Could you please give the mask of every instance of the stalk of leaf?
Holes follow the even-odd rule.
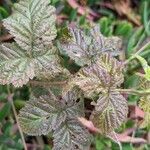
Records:
[[[149,46],[150,46],[150,41],[147,43],[141,48],[133,55],[128,59],[124,62],[124,64],[128,64],[131,60],[135,59],[137,56],[138,55],[142,52]]]
[[[137,50],[139,46],[145,38],[147,33],[147,31],[146,30],[150,23],[150,20],[147,25],[146,25],[142,34],[140,37],[140,39],[139,39],[137,44],[136,45],[132,50],[132,52],[136,51],[136,48]],[[127,61],[127,62],[133,59],[131,59],[132,57],[132,55]],[[136,54],[137,54],[141,53],[139,51],[138,53],[139,49]],[[134,38],[135,38],[135,37],[134,36]]]
[[[132,74],[139,69],[140,69],[141,65],[138,63],[135,64],[131,66],[131,67],[127,69],[127,74]],[[148,57],[150,53],[150,49],[146,49],[148,50],[142,52],[141,55],[142,57],[146,59],[148,64],[150,64],[150,59]]]
[[[112,91],[115,91],[128,94],[137,95],[142,95],[140,96],[145,95],[149,95],[150,93],[150,89],[146,90],[142,90],[130,89],[115,89]]]
[[[8,97],[8,101],[10,101],[14,115],[16,120],[19,131],[22,141],[24,148],[24,150],[27,150],[27,148],[25,140],[22,129],[21,129],[18,119],[17,114],[13,101],[13,95],[10,91],[9,85],[8,87],[7,85]]]
[[[61,86],[65,86],[63,85],[67,84],[68,81],[52,82],[50,82],[38,81],[32,80],[34,81],[30,81],[28,82],[32,85],[36,85],[34,86],[38,85],[47,86],[55,86],[53,85]]]

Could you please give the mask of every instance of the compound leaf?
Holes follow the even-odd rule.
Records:
[[[68,28],[69,32],[68,40],[64,41],[61,42],[60,46],[63,51],[80,66],[84,66],[85,64],[89,64],[94,61],[95,61],[98,56],[103,52],[107,52],[113,54],[111,55],[116,55],[119,50],[120,50],[121,46],[121,41],[119,38],[115,37],[111,37],[107,38],[103,36],[100,32],[99,26],[97,25],[91,30],[89,34],[86,34],[81,30],[77,28],[70,27]]]
[[[122,63],[118,61],[114,58],[112,57],[108,54],[102,54],[96,63],[90,65],[90,66],[82,68],[78,73],[75,79],[73,79],[74,84],[78,85],[84,92],[86,97],[92,97],[93,94],[97,94],[101,92],[106,91],[110,88],[114,88],[118,86],[123,82],[124,78],[122,72],[123,67]]]
[[[128,111],[128,107],[126,99],[118,92],[111,92],[109,93],[101,94],[98,100],[96,105],[95,103],[95,110],[91,116],[91,119],[97,128],[98,127],[101,131],[102,133],[107,135],[109,133],[113,131],[117,128],[126,120]]]
[[[0,47],[0,74],[1,72],[0,81],[1,84],[8,84],[12,83],[15,87],[21,86],[26,83],[35,76],[41,78],[45,77],[48,78],[53,77],[63,71],[62,67],[59,64],[59,60],[56,48],[52,45],[52,41],[56,36],[55,20],[56,20],[55,12],[55,8],[51,6],[48,6],[49,2],[48,0],[27,0],[23,1],[21,0],[19,3],[15,4],[13,14],[8,18],[4,20],[4,25],[10,32],[15,38],[15,42],[11,44],[2,44]]]
[[[55,131],[53,136],[54,138],[54,146],[53,150],[86,150],[84,149],[88,150],[90,146],[90,137],[91,137],[88,131],[76,120],[67,120],[61,127],[56,130]]]
[[[28,102],[27,103],[24,108],[21,109],[19,116],[19,121],[22,128],[24,132],[30,135],[38,135],[47,134],[51,131],[56,129],[57,128],[68,118],[80,116],[84,115],[83,114],[83,107],[82,102],[80,99],[77,101],[78,98],[80,98],[76,92],[78,91],[74,90],[73,91],[69,91],[64,97],[57,97],[53,94],[50,91],[49,94],[41,96],[38,98],[34,98],[34,97]]]

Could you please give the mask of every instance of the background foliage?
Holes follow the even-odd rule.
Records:
[[[150,24],[149,20],[150,16],[150,9],[149,11],[150,4],[149,0],[104,0],[84,0],[80,1],[70,0],[52,0],[52,4],[57,8],[57,24],[58,28],[65,26],[67,22],[72,23],[77,22],[82,28],[89,29],[88,22],[95,22],[99,24],[101,28],[101,33],[107,37],[114,35],[121,37],[123,40],[123,51],[120,57],[123,61],[131,56],[141,47],[150,40]],[[28,85],[20,89],[16,88],[12,86],[0,86],[0,149],[5,150],[22,150],[23,146],[22,142],[16,121],[13,109],[14,109],[11,101],[9,95],[13,92],[13,101],[17,112],[22,108],[29,99],[29,97],[31,90]],[[150,134],[149,127],[143,128],[145,129],[139,127],[140,122],[143,120],[143,112],[138,106],[139,101],[139,97],[131,94],[128,96],[124,95],[128,100],[129,111],[128,118],[127,122],[122,125],[117,131],[121,133],[120,138],[123,146],[123,150],[137,149],[138,150],[146,150],[150,149]],[[139,58],[128,65],[128,67],[125,76],[125,82],[121,86],[124,88],[134,88],[138,86],[141,81],[137,75],[134,75],[136,71],[143,73],[149,79],[149,70],[147,69],[150,62],[150,46],[145,51],[141,53],[143,59]],[[50,150],[52,146],[52,135],[39,137],[35,136],[36,137],[25,136],[26,141],[28,149],[39,149]],[[91,150],[101,150],[108,149],[115,150],[119,149],[118,145],[111,140],[98,134],[95,134],[92,143]],[[7,18],[11,13],[13,7],[13,3],[17,0],[2,0],[0,3],[0,20]],[[69,57],[64,57],[64,61],[62,63],[73,73],[77,71],[80,67],[69,61]],[[0,23],[0,41],[11,41],[12,38]],[[149,116],[150,112],[149,107],[145,107],[149,104],[143,102],[143,99],[149,99],[149,97],[143,97],[139,104],[147,114],[145,120],[142,125],[144,126],[146,120],[150,120]],[[88,97],[85,105],[88,110],[92,110],[89,105],[90,101],[89,102]],[[86,116],[89,116],[89,112],[86,112]],[[61,35],[61,30],[57,33]],[[78,5],[78,9],[76,8]],[[68,62],[70,63],[68,66]],[[59,134],[58,132],[55,134]]]

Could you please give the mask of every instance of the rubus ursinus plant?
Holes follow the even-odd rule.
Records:
[[[118,37],[105,37],[100,33],[100,29],[98,25],[91,25],[90,29],[86,32],[75,26],[69,26],[62,30],[60,36],[57,36],[55,8],[49,4],[49,0],[20,0],[20,2],[14,5],[12,15],[3,21],[4,26],[9,30],[10,34],[14,37],[14,41],[11,43],[2,43],[0,46],[0,83],[4,85],[7,84],[11,84],[16,87],[21,87],[26,84],[30,85],[32,91],[30,100],[26,103],[25,107],[20,110],[20,114],[18,115],[19,123],[24,133],[35,136],[44,135],[51,133],[53,137],[53,150],[88,150],[91,143],[91,135],[85,127],[78,120],[79,117],[84,117],[85,109],[84,104],[87,98],[91,100],[91,104],[95,107],[89,118],[99,130],[101,134],[108,136],[117,141],[117,137],[115,135],[115,131],[120,125],[126,121],[128,110],[127,99],[121,94],[125,93],[142,95],[139,106],[146,112],[145,119],[142,125],[143,127],[150,126],[150,106],[149,98],[150,90],[150,68],[144,59],[139,54],[148,44],[141,49],[136,54],[132,56],[126,61],[120,61],[118,56],[121,54],[122,42]],[[143,67],[145,73],[141,75],[144,80],[139,88],[140,89],[122,89],[121,85],[124,81],[124,72],[129,61],[134,59],[137,59]],[[67,56],[80,68],[75,73],[71,73],[63,64],[63,59]]]

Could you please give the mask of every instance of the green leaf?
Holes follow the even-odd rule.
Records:
[[[110,133],[120,126],[126,120],[128,112],[128,107],[126,99],[118,92],[111,92],[109,93],[101,94],[96,104],[95,105],[95,110],[92,115],[91,118],[96,127],[100,129],[102,133],[106,135]]]
[[[65,41],[63,40],[60,44],[60,49],[64,52],[80,66],[85,66],[83,65],[89,64],[97,59],[103,52],[107,52],[112,54],[113,55],[118,55],[119,52],[121,47],[121,43],[122,43],[120,39],[116,37],[111,37],[107,38],[103,36],[100,32],[100,30],[99,25],[95,25],[97,26],[93,27],[89,34],[86,34],[81,30],[77,28],[75,28],[69,27],[69,31],[72,38],[69,37],[69,39]]]
[[[24,132],[30,135],[40,135],[44,134],[45,135],[59,127],[66,119],[67,117],[69,118],[73,118],[79,116],[83,116],[83,104],[81,99],[76,90],[72,90],[74,91],[70,91],[65,95],[61,98],[62,97],[57,97],[53,94],[50,91],[48,95],[45,95],[41,96],[38,98],[33,98],[28,102],[26,103],[25,107],[20,110],[19,119],[20,124]],[[79,97],[79,101],[77,101],[78,99]]]
[[[84,15],[80,17],[79,24],[81,26],[85,24],[86,22],[86,16]]]
[[[106,17],[102,17],[99,22],[100,24],[100,26],[102,34],[104,34],[106,36],[111,36],[113,31],[112,22],[112,20],[111,19]]]
[[[145,73],[144,76],[146,79],[150,81],[150,66],[149,66],[147,61],[142,57],[138,55],[136,56],[135,56],[140,62],[143,68]]]
[[[124,36],[125,37],[129,36],[132,32],[133,27],[131,23],[124,21],[121,22],[121,21],[116,25],[115,34],[115,35]]]
[[[14,102],[15,107],[18,111],[19,110],[23,107],[24,107],[26,102],[24,100],[20,99],[16,99]]]
[[[107,92],[111,89],[109,88],[114,88],[120,86],[124,79],[124,77],[122,73],[123,69],[123,65],[116,59],[112,57],[108,54],[103,54],[98,60],[97,62],[87,67],[82,68],[78,73],[76,77],[77,78],[74,78],[72,82],[76,85],[80,87],[84,92],[84,95],[87,97],[93,97],[93,95],[98,94],[101,92]]]
[[[149,5],[147,4],[150,4],[146,1],[144,1],[143,4],[143,8],[142,17],[144,25],[145,30],[148,36],[150,36],[150,27],[149,14],[149,9],[148,11]]]
[[[12,129],[13,125],[11,122],[7,122],[3,125],[2,130],[3,132],[6,136],[10,136],[11,134]]]
[[[5,117],[10,113],[11,105],[8,101],[1,109],[0,112],[0,122],[2,122]]]
[[[50,0],[52,5],[56,5],[59,1],[60,0]]]
[[[53,136],[54,138],[54,146],[53,150],[88,150],[90,146],[91,141],[90,138],[91,137],[87,130],[83,127],[82,126],[77,120],[67,120],[61,127],[56,130],[55,131]]]
[[[127,52],[126,53],[128,57],[135,52],[135,49],[143,39],[145,35],[144,35],[142,26],[141,28],[139,28],[136,30],[134,32],[130,37],[128,41],[127,48]]]
[[[4,147],[0,150],[22,150],[23,148],[23,147],[22,143],[19,142],[20,138],[19,140],[15,140],[14,138],[6,136],[7,135],[0,135],[0,145],[1,145]]]
[[[3,18],[5,18],[9,16],[9,14],[6,9],[0,6],[0,16]]]
[[[73,9],[71,12],[70,17],[69,15],[70,21],[74,21],[76,19],[77,15],[77,9]]]
[[[45,145],[44,150],[52,150],[52,149],[49,145]]]
[[[23,85],[27,83],[29,79],[33,79],[35,76],[39,78],[53,78],[57,74],[59,74],[63,70],[59,64],[59,60],[56,48],[52,46],[52,40],[54,40],[56,36],[56,32],[55,21],[56,20],[55,9],[53,6],[49,6],[49,0],[32,0],[30,1],[21,1],[14,6],[14,11],[12,15],[8,18],[4,20],[4,25],[10,32],[15,38],[16,43],[8,44],[8,43],[0,45],[0,75],[1,73],[0,80],[0,84],[8,84],[12,83],[14,86],[18,87]]]

